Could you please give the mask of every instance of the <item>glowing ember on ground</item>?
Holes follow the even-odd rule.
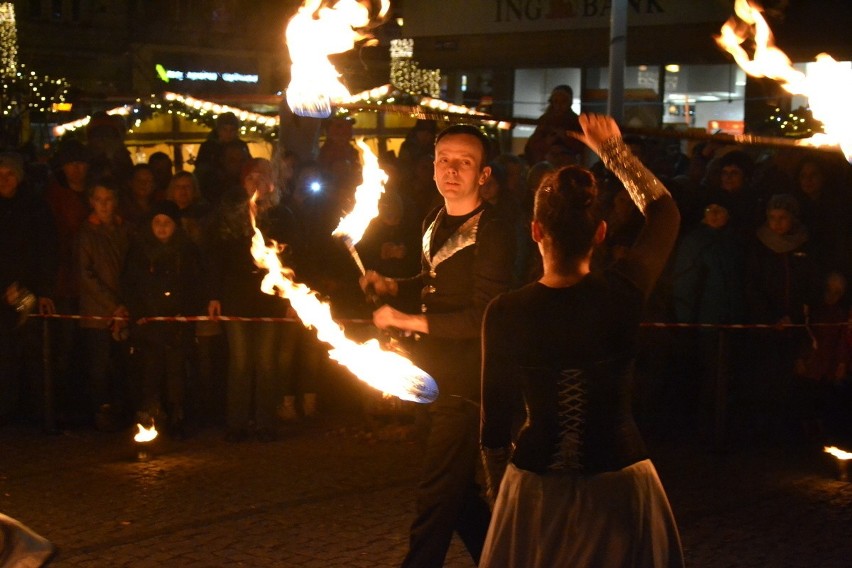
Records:
[[[291,81],[287,89],[286,97],[289,106],[296,115],[326,118],[331,114],[331,103],[349,97],[349,91],[340,81],[340,75],[328,59],[329,55],[343,53],[352,49],[356,42],[366,37],[358,30],[364,28],[371,22],[368,7],[356,0],[340,0],[331,6],[320,0],[305,0],[295,16],[289,22],[286,29],[286,40],[291,60]],[[389,0],[383,0],[378,17],[383,18],[388,12],[390,5]]]
[[[808,76],[793,68],[787,55],[773,44],[773,35],[760,10],[752,5],[748,0],[736,0],[735,7],[736,18],[732,17],[723,26],[715,41],[733,56],[739,66],[748,74],[757,77],[767,77],[778,81],[784,89],[793,94],[807,96],[814,119],[823,122],[825,135],[816,135],[805,142],[811,145],[839,145],[849,161],[852,161],[852,106],[848,103],[852,94],[852,69],[849,65],[837,62],[829,55],[824,53],[817,56],[815,64],[810,66]],[[747,40],[754,40],[754,52],[751,58],[742,45]]]
[[[138,431],[134,437],[134,441],[141,443],[149,442],[154,440],[158,435],[155,425],[152,424],[150,428],[147,428],[141,424],[137,423]]]
[[[438,390],[434,379],[399,353],[383,349],[378,340],[373,339],[360,344],[346,337],[342,327],[332,319],[329,305],[318,298],[315,292],[305,285],[294,281],[292,270],[283,267],[278,256],[279,248],[275,243],[268,247],[260,230],[255,226],[253,217],[254,234],[251,251],[257,265],[268,270],[261,285],[262,292],[287,298],[305,326],[316,329],[318,339],[331,345],[329,352],[330,357],[353,372],[358,378],[372,387],[401,399],[421,403],[432,402],[437,398]]]
[[[843,460],[844,461],[852,459],[852,453],[842,450],[834,446],[824,447],[824,452],[828,453],[832,455],[839,460]]]

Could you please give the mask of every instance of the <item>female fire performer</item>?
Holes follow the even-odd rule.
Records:
[[[488,306],[483,325],[482,446],[489,493],[492,498],[499,488],[480,566],[520,567],[585,566],[682,566],[683,561],[678,532],[668,500],[630,412],[630,368],[636,352],[641,310],[673,247],[679,224],[679,213],[667,189],[628,151],[612,118],[585,114],[580,121],[583,132],[574,136],[600,155],[604,164],[618,176],[645,217],[644,228],[628,255],[600,273],[589,273],[592,250],[605,239],[606,225],[599,213],[596,182],[589,170],[575,166],[564,167],[544,178],[536,193],[532,234],[543,256],[544,273],[541,280],[497,298]],[[521,396],[528,415],[511,452],[513,412]]]

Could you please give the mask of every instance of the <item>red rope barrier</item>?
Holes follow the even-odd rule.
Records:
[[[230,321],[249,322],[268,322],[301,323],[298,318],[276,317],[255,317],[221,316],[216,317],[204,316],[158,316],[141,318],[134,322],[138,325],[143,325],[150,322],[178,322],[217,321],[226,322]],[[38,317],[46,319],[57,319],[103,321],[130,321],[131,318],[106,316],[89,316],[66,314],[31,314],[31,317]],[[364,319],[351,318],[335,320],[340,323],[361,324],[373,323],[371,319]]]
[[[852,326],[851,322],[796,324],[792,323],[776,324],[719,324],[697,323],[653,322],[641,322],[640,327],[661,328],[674,328],[723,329],[774,329]],[[298,318],[276,317],[255,317],[221,316],[217,317],[203,316],[159,316],[142,318],[136,321],[137,326],[152,322],[183,322],[214,321],[263,322],[302,323]],[[88,316],[64,314],[32,314],[31,317],[39,317],[47,319],[68,319],[72,320],[129,321],[130,318],[125,318],[106,316]],[[334,321],[341,323],[358,324],[372,324],[372,319],[345,318]]]

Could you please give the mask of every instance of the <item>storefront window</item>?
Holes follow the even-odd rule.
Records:
[[[679,125],[706,129],[712,132],[721,131],[734,134],[743,132],[746,77],[745,72],[735,65],[673,65],[665,66],[662,124],[667,125]]]
[[[639,65],[625,67],[624,88],[624,102],[623,123],[628,126],[637,127],[654,128],[660,125],[659,85],[660,67],[655,65]],[[583,110],[589,112],[606,113],[609,94],[609,67],[599,67],[586,69],[586,80],[583,95]]]
[[[514,118],[537,119],[545,112],[550,94],[552,89],[558,85],[566,84],[573,88],[574,94],[572,108],[575,112],[580,113],[581,78],[582,74],[580,68],[552,68],[548,69],[516,69],[514,79],[513,114]],[[533,133],[534,125],[517,125],[513,130],[513,139],[527,139]]]

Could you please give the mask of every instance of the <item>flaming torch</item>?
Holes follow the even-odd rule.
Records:
[[[150,427],[147,427],[142,424],[137,423],[138,430],[134,437],[137,449],[137,461],[147,461],[150,457],[150,451],[149,453],[150,444],[157,438],[158,433],[153,422]]]
[[[434,402],[438,395],[438,388],[433,378],[399,353],[383,349],[376,338],[359,344],[346,337],[341,326],[332,319],[329,305],[318,298],[315,292],[305,285],[294,281],[293,272],[282,265],[278,253],[280,249],[276,243],[268,247],[261,232],[256,226],[252,209],[252,224],[254,228],[251,251],[257,266],[269,270],[261,284],[262,292],[288,299],[304,325],[315,329],[319,340],[331,345],[329,352],[330,357],[353,372],[360,380],[381,391],[404,400],[422,403]]]
[[[365,35],[359,31],[367,26],[371,20],[368,7],[356,0],[340,0],[332,6],[322,0],[305,0],[295,16],[289,21],[285,35],[291,59],[291,79],[286,96],[288,104],[296,115],[320,118],[327,118],[331,113],[331,106],[334,101],[348,97],[349,91],[340,81],[340,76],[327,56],[349,51],[357,41],[365,39]],[[390,7],[390,0],[382,0],[379,17],[383,19]]]
[[[358,138],[356,144],[362,152],[363,168],[362,172],[363,182],[356,188],[355,197],[355,204],[351,212],[341,219],[332,236],[340,238],[346,246],[363,276],[366,271],[355,246],[359,242],[370,223],[378,214],[378,203],[384,190],[384,186],[388,179],[386,173],[379,167],[377,158],[363,140],[363,138]]]
[[[732,17],[723,25],[720,35],[716,37],[717,44],[732,55],[739,66],[749,75],[774,79],[791,94],[807,96],[814,118],[823,122],[825,135],[816,135],[805,141],[803,145],[821,146],[826,145],[839,145],[848,161],[852,161],[852,110],[849,105],[849,100],[852,95],[852,69],[835,61],[829,54],[819,54],[808,75],[793,68],[787,55],[773,44],[773,35],[760,10],[746,0],[736,0],[735,9],[736,17]],[[742,45],[748,39],[754,40],[754,54],[750,57]]]
[[[824,451],[830,454],[836,458],[838,466],[838,479],[841,481],[848,481],[847,464],[850,459],[852,459],[852,453],[840,449],[834,446],[829,447],[824,447]]]

